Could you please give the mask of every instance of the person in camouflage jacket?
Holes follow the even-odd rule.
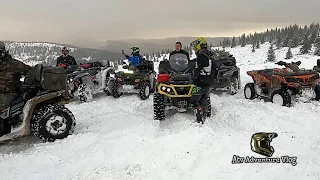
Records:
[[[0,111],[6,108],[10,105],[11,101],[15,99],[19,95],[20,91],[26,91],[29,89],[30,85],[32,85],[35,79],[34,78],[33,72],[31,67],[25,64],[18,60],[12,58],[12,56],[7,52],[5,48],[5,44],[2,42],[0,42]],[[24,75],[26,80],[22,84],[20,80],[22,75]]]

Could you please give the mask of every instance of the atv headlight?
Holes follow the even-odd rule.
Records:
[[[133,74],[135,72],[133,71],[126,71],[125,73]]]
[[[172,91],[170,90],[172,89],[168,88],[166,90],[168,93]]]
[[[161,88],[164,92],[166,89],[166,87],[164,86]]]

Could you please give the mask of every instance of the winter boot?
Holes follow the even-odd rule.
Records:
[[[196,118],[196,122],[199,123],[203,124],[204,123],[203,118],[202,110],[201,107],[196,107],[194,110],[194,114]]]

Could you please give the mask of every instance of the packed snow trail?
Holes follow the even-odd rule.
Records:
[[[304,179],[313,180],[320,179],[320,137],[319,133],[320,103],[295,103],[294,107],[288,108],[260,100],[244,100],[243,89],[236,96],[210,94],[211,98],[214,116],[206,121],[202,128],[190,123],[194,118],[191,113],[178,113],[170,112],[168,117],[164,122],[153,121],[153,97],[142,102],[136,95],[126,96],[116,99],[102,95],[89,103],[72,103],[66,106],[76,115],[77,123],[75,134],[65,139],[50,143],[43,143],[32,137],[23,138],[0,146],[0,164],[1,174],[0,179],[7,180],[48,180],[104,180],[141,179],[156,180],[160,179],[173,180],[200,180],[270,179]],[[271,144],[275,150],[273,157],[278,157],[286,155],[297,156],[297,165],[264,163],[240,164],[231,164],[233,155],[263,157],[252,152],[250,148],[251,134],[262,132],[278,132],[278,137],[274,139]],[[246,70],[265,67],[254,62],[254,64],[241,67],[242,87],[251,80],[245,73]]]

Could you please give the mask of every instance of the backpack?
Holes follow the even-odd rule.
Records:
[[[209,66],[202,69],[200,75],[203,75],[208,76],[202,81],[207,84],[211,87],[214,85],[217,74],[218,66],[217,61],[214,60],[214,56],[213,52],[206,49],[203,49],[199,51],[199,54],[202,54],[206,56],[209,60]]]

